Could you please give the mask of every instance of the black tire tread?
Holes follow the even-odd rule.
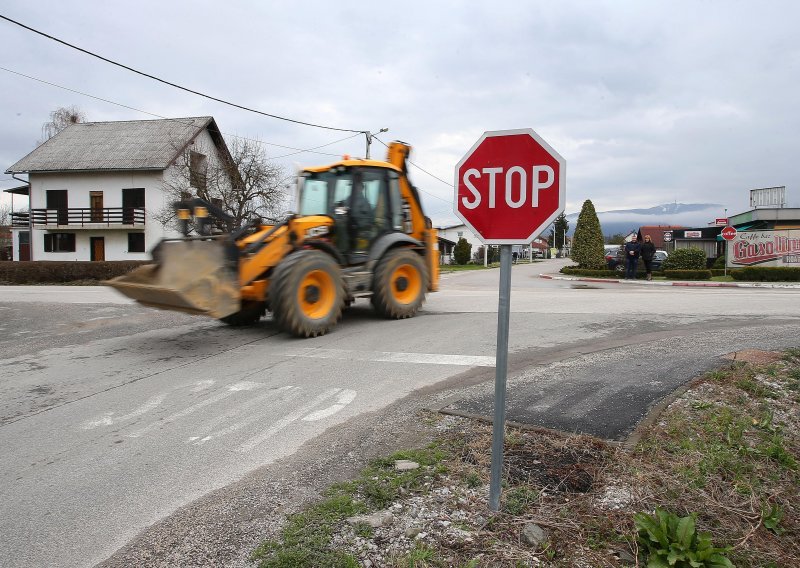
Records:
[[[427,273],[424,260],[420,255],[409,249],[391,249],[378,264],[375,270],[372,304],[377,313],[389,319],[403,319],[413,317],[425,301],[425,293],[427,289]],[[422,283],[420,293],[416,301],[408,304],[395,303],[391,288],[390,276],[398,264],[412,264],[419,270]]]
[[[316,250],[302,250],[288,256],[278,264],[273,273],[270,285],[270,301],[274,320],[282,330],[299,337],[315,337],[325,334],[336,325],[341,318],[346,295],[344,283],[338,263],[326,253]],[[331,270],[339,293],[339,300],[333,307],[328,317],[317,320],[311,320],[302,313],[296,302],[296,294],[295,281],[299,279],[307,267],[321,268],[316,263],[326,263]]]

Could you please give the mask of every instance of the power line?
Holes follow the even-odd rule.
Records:
[[[432,174],[415,163],[407,159],[407,162],[418,169],[437,180],[453,188],[453,185]],[[445,202],[449,204],[452,203],[450,200],[440,197],[434,194],[424,190],[418,187],[417,189],[423,193],[429,196],[440,200]],[[373,134],[373,137],[386,147],[389,148],[387,144],[375,136]]]
[[[230,106],[272,118],[302,125],[331,130],[363,134],[368,131],[362,130],[345,129],[306,122],[276,115],[241,105],[200,92],[177,84],[144,72],[110,59],[62,40],[26,25],[0,14],[0,18],[25,29],[66,46],[106,62],[140,75],[184,91]]]
[[[16,71],[0,66],[1,70],[32,80],[77,94],[154,117],[175,122],[189,126],[193,126],[193,124],[176,119],[167,117],[97,96],[67,87],[42,79]],[[281,156],[275,157],[270,159],[278,159],[289,156],[307,152],[336,157],[341,155],[324,152],[315,152],[316,149],[332,145],[361,135],[362,131],[356,133],[341,139],[309,149],[303,149],[249,138],[234,134],[226,133],[221,133],[226,136],[268,145],[289,150],[295,150],[295,152]]]

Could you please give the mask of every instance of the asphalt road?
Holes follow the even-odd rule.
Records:
[[[212,565],[224,556],[226,566],[241,562],[250,551],[243,549],[264,527],[246,520],[285,510],[305,496],[280,493],[280,506],[253,501],[281,470],[290,479],[292,464],[340,464],[358,461],[345,449],[373,441],[391,419],[413,421],[408,411],[422,403],[481,414],[494,374],[498,270],[444,275],[441,292],[431,295],[419,317],[401,321],[376,320],[366,302],[355,304],[332,334],[301,341],[278,334],[268,319],[255,328],[232,329],[210,320],[142,308],[104,288],[42,287],[3,287],[0,327],[0,504],[5,566],[91,566],[112,556],[107,565]],[[539,279],[539,271],[555,269],[558,260],[514,266],[512,279],[509,392],[510,417],[567,430],[588,416],[600,423],[621,391],[646,393],[637,410],[610,426],[611,437],[624,435],[658,398],[734,349],[795,346],[800,328],[800,290],[672,288],[624,284],[584,284]],[[232,533],[221,543],[214,537],[216,522]],[[248,536],[236,540],[234,532],[248,524]],[[208,517],[218,515],[224,501],[225,521]]]

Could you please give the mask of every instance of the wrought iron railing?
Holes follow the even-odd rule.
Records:
[[[137,207],[119,207],[98,209],[88,208],[44,209],[34,209],[29,212],[12,213],[12,225],[16,227],[30,226],[32,220],[32,226],[73,226],[104,225],[108,226],[121,225],[131,226],[145,224],[145,208]]]

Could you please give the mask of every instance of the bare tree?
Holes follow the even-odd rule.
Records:
[[[8,226],[11,225],[11,205],[8,203],[0,203],[0,227]]]
[[[51,112],[49,121],[43,124],[42,129],[42,138],[37,144],[41,144],[53,137],[65,128],[73,124],[85,122],[86,118],[85,114],[76,106],[61,107]]]
[[[175,162],[174,175],[168,176],[163,185],[169,204],[196,196],[218,207],[234,219],[233,225],[238,226],[255,216],[270,221],[276,221],[286,209],[287,193],[285,184],[287,179],[284,169],[268,160],[263,143],[237,137],[228,146],[229,153],[216,159],[214,150],[194,144],[184,149]],[[169,205],[155,215],[157,220],[166,226],[175,220],[175,211]]]

